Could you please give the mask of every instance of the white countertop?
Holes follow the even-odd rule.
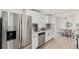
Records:
[[[38,34],[44,32],[46,32],[46,30],[42,30],[35,32],[36,31],[32,31],[33,34]]]

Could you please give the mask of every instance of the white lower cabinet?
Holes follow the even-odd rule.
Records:
[[[32,49],[36,49],[38,46],[38,33],[33,33],[32,36]],[[45,32],[45,42],[46,42],[50,40],[54,37],[53,34],[52,30],[49,30]]]
[[[52,39],[53,37],[53,32],[51,31],[46,31],[45,36],[45,42],[46,42]]]
[[[45,36],[45,41],[46,43],[49,39],[48,38],[49,33],[48,35],[48,31],[46,31]]]
[[[32,49],[36,49],[38,46],[38,34],[36,33],[32,35]]]

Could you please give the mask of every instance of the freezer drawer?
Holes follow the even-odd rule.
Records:
[[[45,42],[45,32],[41,32],[43,33],[39,33],[38,36],[38,47],[42,46]]]

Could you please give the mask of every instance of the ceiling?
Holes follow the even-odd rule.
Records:
[[[37,9],[40,11],[45,14],[50,14],[54,15],[58,14],[71,13],[79,13],[79,9]]]

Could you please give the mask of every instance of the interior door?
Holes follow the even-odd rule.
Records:
[[[2,18],[0,18],[0,50],[2,47]]]

